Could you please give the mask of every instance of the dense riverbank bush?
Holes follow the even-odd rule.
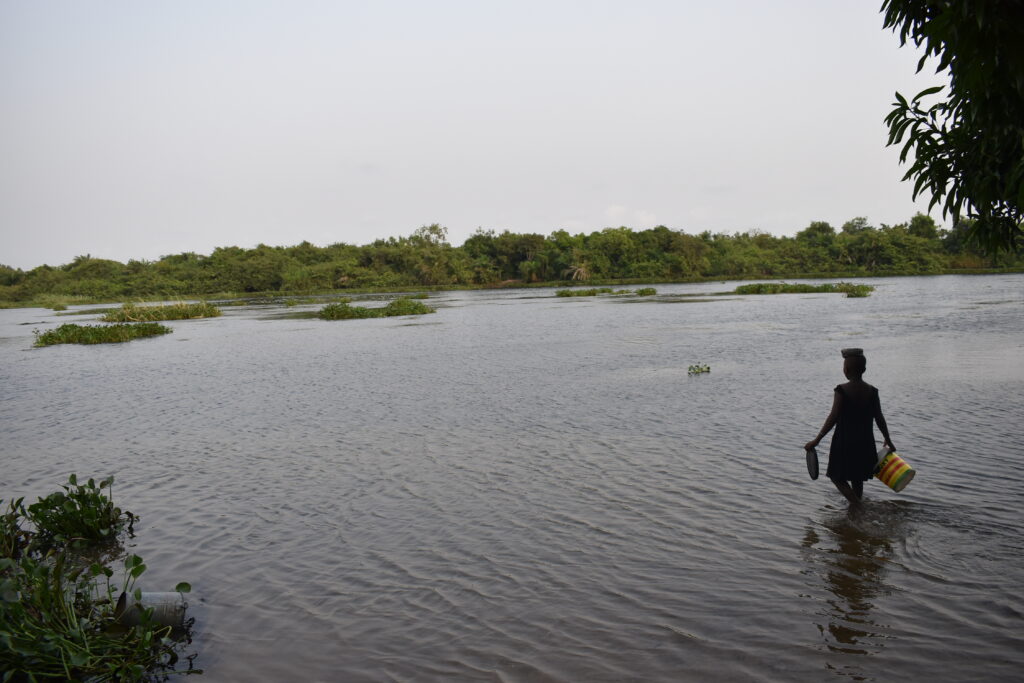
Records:
[[[74,474],[62,489],[25,508],[22,498],[9,502],[0,519],[0,667],[4,681],[65,680],[105,681],[110,680],[140,681],[169,670],[178,660],[177,645],[169,626],[160,626],[144,615],[141,624],[127,627],[118,624],[116,608],[119,594],[134,591],[134,583],[147,568],[136,554],[125,557],[122,582],[110,581],[115,574],[106,561],[124,553],[117,534],[130,527],[135,516],[114,506],[110,493],[113,477],[79,484]],[[187,593],[191,586],[181,582],[174,590]]]
[[[387,317],[425,314],[436,312],[433,308],[427,306],[420,301],[405,297],[401,297],[390,302],[386,306],[378,308],[369,308],[350,305],[346,303],[333,303],[323,307],[318,313],[318,317],[325,320],[334,320]]]
[[[117,343],[129,341],[133,339],[171,333],[171,329],[157,323],[136,323],[93,326],[72,324],[68,323],[49,331],[43,332],[35,331],[36,340],[34,345],[38,347],[59,344],[84,344]]]
[[[126,303],[119,309],[109,311],[100,319],[106,322],[144,322],[191,319],[221,316],[221,311],[215,306],[205,302],[191,303],[180,302],[172,304],[153,306],[141,306],[134,304]]]
[[[448,244],[446,228],[436,225],[422,227],[408,237],[381,239],[364,246],[336,243],[321,248],[306,242],[293,246],[219,247],[208,256],[189,252],[164,256],[157,260],[120,262],[81,255],[63,266],[44,265],[25,271],[0,265],[0,305],[60,305],[145,298],[163,299],[261,294],[272,296],[324,293],[337,290],[392,291],[404,289],[527,286],[534,284],[584,283],[589,285],[691,281],[695,280],[900,275],[1024,268],[1024,254],[985,256],[967,244],[968,222],[942,231],[930,217],[918,214],[905,224],[873,226],[864,218],[853,218],[838,229],[825,222],[814,222],[790,238],[754,232],[728,234],[704,232],[694,235],[660,226],[638,232],[623,226],[580,235],[558,230],[547,236],[478,230],[459,247]]]
[[[738,286],[733,293],[742,295],[757,294],[813,293],[843,293],[850,298],[856,298],[867,297],[875,288],[869,285],[849,283],[850,282],[830,283],[816,285],[797,283],[770,282],[772,283],[756,283]]]

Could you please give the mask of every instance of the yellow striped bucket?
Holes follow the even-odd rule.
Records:
[[[907,462],[902,459],[897,453],[891,452],[886,455],[880,463],[875,473],[875,477],[897,492],[902,491],[910,482],[914,477],[916,473]]]

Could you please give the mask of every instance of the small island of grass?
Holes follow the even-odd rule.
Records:
[[[45,332],[35,331],[36,339],[34,346],[40,347],[58,344],[90,344],[126,342],[138,338],[172,333],[171,329],[157,323],[140,323],[105,325],[78,325],[69,323]]]
[[[596,296],[604,294],[613,295],[624,295],[635,294],[639,296],[647,296],[657,294],[656,289],[652,288],[642,288],[636,291],[626,289],[614,290],[609,287],[603,287],[599,288],[579,289],[564,289],[556,290],[555,295],[559,297],[587,297]]]
[[[733,293],[742,295],[753,294],[817,293],[843,293],[849,298],[858,298],[867,297],[875,289],[873,286],[846,282],[832,283],[817,285],[798,283],[794,284],[781,282],[771,282],[769,283],[756,283],[738,286]]]
[[[100,320],[106,322],[122,323],[127,322],[146,322],[203,318],[221,316],[221,311],[215,306],[206,302],[190,303],[181,302],[173,304],[150,306],[140,306],[128,303],[124,304],[121,308],[108,311]]]
[[[351,306],[347,303],[334,303],[323,307],[317,314],[319,318],[326,320],[336,320],[389,317],[426,314],[436,312],[433,308],[427,306],[420,301],[402,297],[389,302],[386,306],[379,308],[369,308],[357,306]]]

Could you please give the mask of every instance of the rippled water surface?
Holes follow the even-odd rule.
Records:
[[[74,473],[116,477],[114,500],[142,517],[128,546],[147,560],[144,590],[164,590],[188,580],[201,680],[760,681],[1017,679],[1024,664],[1024,537],[1021,512],[1024,501],[1024,275],[876,279],[872,297],[851,300],[835,295],[711,296],[736,284],[659,285],[657,297],[555,298],[552,290],[440,293],[430,298],[438,313],[419,317],[329,322],[288,316],[317,306],[228,306],[222,318],[168,323],[174,334],[117,345],[32,347],[32,330],[94,319],[38,309],[0,310],[0,498],[44,496]],[[863,346],[897,447],[919,474],[902,494],[869,481],[865,510],[855,516],[826,479],[809,480],[801,446],[819,430],[841,377],[840,347]],[[711,374],[687,376],[693,363],[708,363]]]

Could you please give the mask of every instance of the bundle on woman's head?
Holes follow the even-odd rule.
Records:
[[[862,374],[866,371],[866,359],[863,353],[863,349],[857,348],[849,348],[840,350],[848,368]]]

